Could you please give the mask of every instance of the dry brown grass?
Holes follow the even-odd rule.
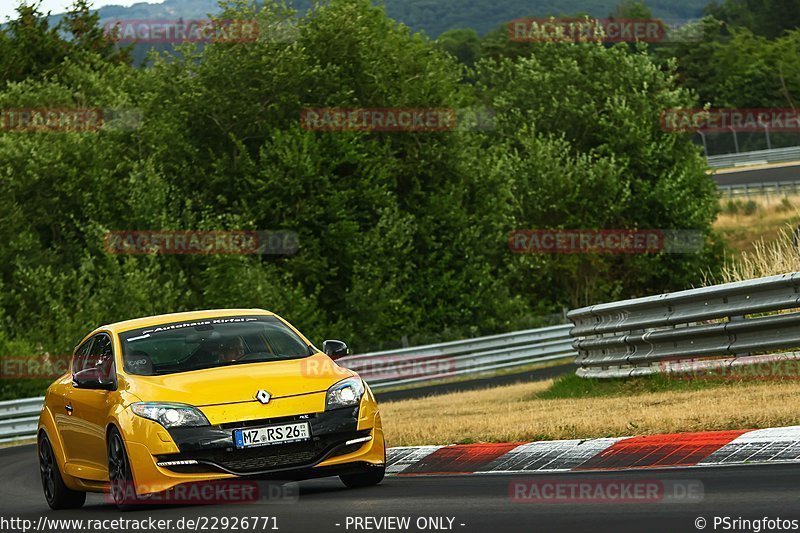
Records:
[[[794,228],[787,226],[781,231],[779,239],[769,242],[762,240],[755,243],[751,251],[745,251],[737,258],[727,260],[721,274],[723,282],[732,282],[800,271],[800,248],[791,241]]]
[[[795,227],[800,220],[800,196],[793,195],[784,197],[772,195],[732,200],[725,198],[721,200],[722,211],[715,222],[714,227],[724,238],[730,247],[736,252],[754,252],[759,242],[768,244],[782,239],[784,230],[789,226]],[[743,208],[747,202],[753,202],[754,211],[748,212]],[[740,207],[739,212],[731,212],[731,201]]]
[[[739,210],[735,213],[731,208],[731,200],[722,199],[723,211],[716,221],[714,227],[723,237],[733,251],[732,255],[726,258],[726,263],[719,279],[707,279],[706,284],[744,280],[791,272],[800,270],[800,250],[792,244],[792,235],[800,220],[800,197],[796,196],[781,197],[773,195],[768,197],[763,196],[736,200]],[[746,202],[752,202],[749,210],[742,209]]]
[[[382,403],[381,408],[388,446],[397,446],[478,442],[520,442],[540,440],[605,437],[710,430],[747,429],[793,425],[798,423],[797,401],[800,397],[800,381],[743,383],[690,391],[668,391],[624,396],[571,399],[539,399],[534,396],[549,387],[553,381],[520,384],[487,390],[456,393],[421,399]]]

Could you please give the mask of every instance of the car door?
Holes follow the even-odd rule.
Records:
[[[110,391],[78,388],[73,380],[68,389],[66,410],[69,414],[69,430],[63,435],[68,461],[89,467],[83,475],[90,479],[102,479],[107,473],[106,424],[112,399]],[[101,333],[92,337],[92,343],[85,357],[77,359],[77,365],[73,365],[73,376],[79,371],[94,368],[98,369],[104,376],[115,376],[113,345],[111,338],[107,333]]]
[[[74,435],[78,429],[74,426],[73,409],[69,399],[73,387],[70,383],[66,385],[56,387],[52,390],[51,407],[55,422],[63,447],[67,462],[80,459],[80,448],[75,449],[75,439]],[[94,338],[94,336],[80,345],[75,351],[72,358],[71,369],[72,376],[84,367]]]

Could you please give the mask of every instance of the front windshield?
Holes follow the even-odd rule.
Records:
[[[128,331],[120,335],[125,370],[129,373],[139,375],[155,375],[191,371],[229,365],[275,361],[308,357],[314,350],[280,320],[272,316],[246,316],[242,317],[224,317],[165,324]]]

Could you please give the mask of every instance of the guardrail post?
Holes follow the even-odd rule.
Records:
[[[706,137],[704,133],[704,132],[698,130],[697,132],[701,137],[703,145],[704,151],[704,153],[708,161],[709,155]]]

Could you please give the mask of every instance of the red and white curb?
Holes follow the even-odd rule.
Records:
[[[387,458],[387,475],[434,475],[590,471],[702,466],[717,466],[800,462],[800,426],[749,431],[741,430],[579,440],[567,440],[509,444],[476,444],[390,448]]]

